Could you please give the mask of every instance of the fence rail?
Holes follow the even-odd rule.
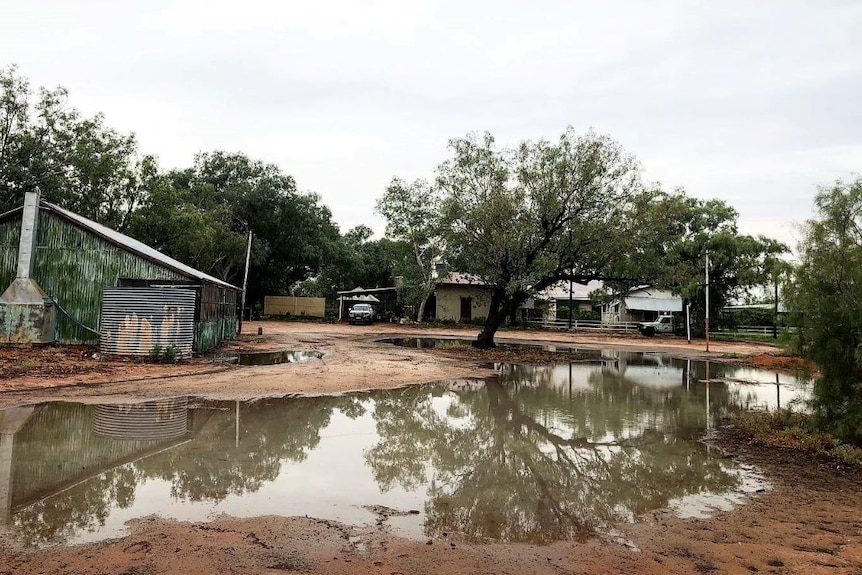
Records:
[[[599,320],[591,320],[573,319],[571,322],[571,329],[589,329],[619,331],[637,331],[636,323],[631,322],[615,323],[603,323]],[[530,320],[526,322],[529,325],[550,329],[569,329],[570,324],[568,319],[559,319],[555,320]]]
[[[727,334],[751,334],[772,335],[774,328],[771,324],[766,326],[738,326],[731,328],[723,328],[719,330],[712,330],[710,332],[718,335]],[[795,331],[796,327],[778,326],[778,332],[782,332],[787,331],[791,332]]]

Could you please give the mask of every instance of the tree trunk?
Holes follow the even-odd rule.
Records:
[[[518,307],[527,298],[519,293],[512,297],[507,298],[502,290],[495,289],[492,295],[491,303],[489,309],[489,313],[482,331],[478,334],[477,339],[473,342],[473,346],[480,349],[490,349],[496,347],[494,340],[494,335],[499,328],[505,321],[508,316],[514,314]]]
[[[504,322],[506,315],[506,311],[498,311],[497,313],[488,317],[482,330],[478,335],[476,341],[473,342],[473,346],[480,349],[490,349],[496,347],[494,340],[495,333]]]
[[[426,305],[430,298],[433,292],[434,291],[430,290],[425,293],[422,299],[417,313],[416,322],[422,322],[424,318]]]

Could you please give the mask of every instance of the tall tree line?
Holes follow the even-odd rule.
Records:
[[[248,301],[259,304],[265,294],[285,294],[297,288],[306,295],[332,296],[335,291],[362,285],[391,285],[392,267],[389,255],[398,252],[397,242],[371,240],[371,230],[363,226],[342,235],[327,208],[316,194],[298,192],[295,180],[277,166],[249,158],[245,154],[214,151],[197,154],[190,168],[161,170],[155,156],[141,153],[134,135],[121,133],[109,127],[101,113],[89,118],[69,104],[69,93],[63,88],[34,90],[15,66],[0,69],[0,214],[21,205],[25,192],[38,190],[47,200],[135,238],[187,264],[238,286],[242,283],[248,233],[253,234]]]

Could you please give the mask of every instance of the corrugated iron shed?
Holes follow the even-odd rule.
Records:
[[[235,337],[239,288],[176,260],[137,240],[48,202],[41,201],[38,237],[33,266],[33,276],[41,287],[61,308],[57,318],[57,341],[63,343],[94,343],[98,338],[104,288],[123,286],[144,287],[163,284],[195,290],[197,294],[194,316],[194,351],[202,352],[224,340]],[[0,215],[0,285],[9,285],[16,277],[15,267],[21,223],[21,207]]]

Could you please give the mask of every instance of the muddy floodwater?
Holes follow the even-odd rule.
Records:
[[[753,468],[742,466],[699,441],[723,417],[739,409],[783,407],[806,392],[792,376],[735,366],[670,359],[663,355],[605,350],[586,362],[531,366],[496,365],[499,376],[336,396],[268,398],[247,402],[212,402],[183,397],[130,405],[55,403],[0,410],[0,528],[27,546],[65,545],[125,535],[128,520],[153,515],[200,522],[216,516],[304,515],[356,524],[376,524],[417,540],[456,533],[472,541],[539,542],[583,538],[613,521],[632,522],[651,510],[668,508],[681,515],[701,515],[742,502],[745,493],[767,487]]]

